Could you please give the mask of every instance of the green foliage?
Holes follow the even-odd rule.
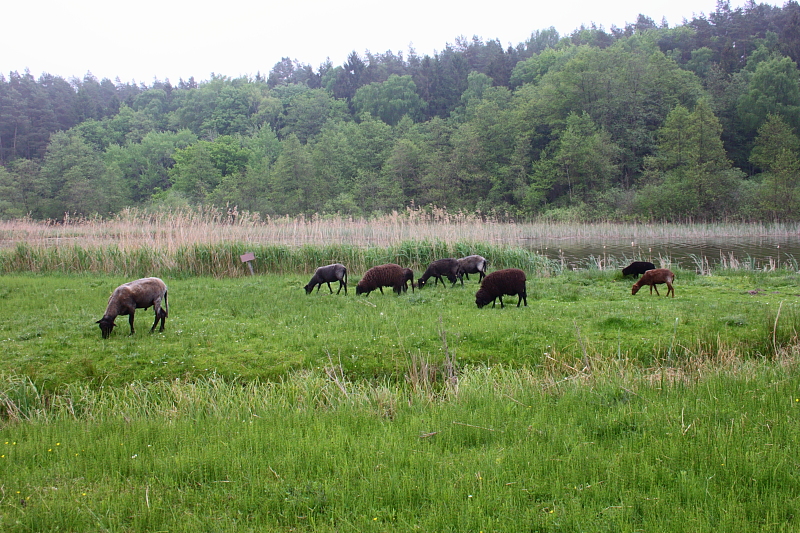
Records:
[[[43,192],[42,214],[49,218],[61,218],[65,213],[100,214],[108,214],[121,208],[124,204],[122,184],[115,180],[109,178],[99,154],[75,131],[57,133],[53,135],[41,168],[41,179],[47,183],[47,190]]]
[[[757,137],[749,161],[765,170],[763,177],[763,197],[764,207],[771,212],[774,218],[778,219],[794,217],[798,211],[798,178],[800,178],[800,140],[782,118],[776,115],[769,115],[763,125],[759,128]]]
[[[725,153],[721,138],[721,125],[705,100],[701,100],[691,112],[680,106],[671,112],[658,134],[659,143],[656,156],[648,161],[654,171],[649,176],[652,181],[638,193],[638,208],[640,212],[668,218],[693,217],[700,219],[712,219],[716,217],[735,215],[739,206],[738,193],[743,173],[733,168]]]
[[[568,217],[638,218],[679,217],[770,219],[794,217],[795,207],[781,204],[773,192],[789,180],[798,158],[788,150],[775,169],[746,182],[742,175],[766,168],[749,160],[758,131],[770,115],[780,116],[795,135],[800,127],[800,86],[797,68],[800,51],[794,4],[766,9],[753,3],[736,9],[722,1],[713,13],[671,27],[642,15],[623,28],[605,29],[586,25],[563,37],[552,28],[534,31],[525,42],[506,47],[498,40],[458,38],[433,55],[352,52],[340,66],[327,61],[317,69],[287,57],[275,64],[270,74],[236,78],[214,74],[206,81],[152,82],[151,87],[86,77],[69,81],[46,74],[35,80],[29,73],[0,76],[0,165],[6,168],[0,186],[6,197],[0,215],[7,218],[28,214],[36,219],[113,212],[157,202],[228,205],[270,216],[337,212],[368,215],[402,209],[410,205],[434,205],[475,212],[502,212],[530,218],[554,209]],[[663,204],[677,193],[684,206]],[[72,162],[57,162],[72,150]]]
[[[758,63],[749,83],[749,90],[739,100],[737,109],[742,121],[742,125],[746,130],[755,131],[770,114],[780,115],[796,132],[800,126],[800,77],[796,63],[787,57],[778,57]]]
[[[184,194],[193,202],[203,202],[208,194],[213,191],[222,179],[222,172],[215,164],[211,150],[212,143],[205,141],[198,142],[178,150],[174,154],[175,164],[169,172],[173,188],[177,191]]]
[[[358,114],[366,112],[388,124],[394,126],[405,116],[409,116],[414,119],[420,119],[424,107],[424,103],[417,93],[415,84],[411,76],[403,76],[391,75],[385,82],[366,85],[358,89],[352,99],[352,105]]]

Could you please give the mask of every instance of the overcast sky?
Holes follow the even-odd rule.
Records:
[[[498,39],[505,46],[524,42],[534,31],[554,26],[563,36],[583,24],[594,23],[607,29],[635,21],[640,12],[658,23],[665,17],[670,27],[716,8],[716,0],[610,0],[523,1],[409,0],[386,2],[371,0],[340,1],[310,0],[231,0],[216,2],[180,0],[143,0],[126,2],[99,0],[19,0],[4,3],[0,33],[0,73],[29,70],[36,78],[44,72],[68,78],[82,77],[90,70],[96,77],[150,83],[155,79],[177,82],[193,75],[197,81],[209,79],[212,72],[233,77],[268,73],[283,56],[317,67],[329,57],[334,65],[342,65],[351,51],[380,53],[390,50],[406,55],[412,46],[420,56],[441,50],[459,36]],[[744,5],[744,0],[732,0],[732,6]],[[784,5],[773,0],[762,3]]]

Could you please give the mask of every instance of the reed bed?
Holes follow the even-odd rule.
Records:
[[[392,262],[419,270],[440,257],[465,256],[476,252],[491,258],[493,268],[521,268],[540,277],[550,276],[561,268],[558,263],[529,250],[460,241],[452,243],[441,241],[405,241],[387,246],[360,246],[344,244],[289,246],[281,244],[258,244],[239,242],[196,243],[178,247],[174,251],[164,248],[143,245],[124,249],[114,243],[104,246],[95,245],[85,248],[75,244],[68,246],[40,246],[20,242],[13,248],[0,251],[0,273],[57,273],[70,274],[85,273],[133,276],[157,275],[174,277],[191,276],[208,276],[223,278],[249,275],[249,270],[241,261],[240,257],[247,252],[254,252],[256,259],[252,264],[254,274],[311,273],[320,265],[338,262],[345,264],[354,273],[362,272],[375,265]]]
[[[75,246],[90,249],[113,245],[124,251],[134,248],[157,249],[172,253],[187,247],[232,242],[291,246],[345,244],[363,247],[384,247],[422,238],[452,244],[459,242],[482,242],[494,245],[519,246],[547,243],[613,240],[648,241],[733,237],[744,238],[797,235],[800,223],[731,223],[643,224],[610,222],[570,223],[546,221],[522,221],[477,213],[452,212],[435,208],[412,208],[371,218],[358,218],[331,216],[265,217],[231,208],[226,209],[208,208],[153,213],[144,210],[128,209],[111,218],[72,218],[67,216],[61,221],[37,221],[30,219],[0,221],[0,248],[12,248],[21,242],[34,247]]]

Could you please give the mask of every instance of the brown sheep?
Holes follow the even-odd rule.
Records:
[[[383,294],[382,287],[387,286],[392,287],[393,291],[400,295],[406,282],[406,274],[400,265],[390,263],[376,266],[367,270],[362,278],[358,283],[356,287],[356,295],[364,294],[367,296],[373,291],[377,289]]]
[[[654,287],[657,295],[660,296],[656,284],[664,283],[668,286],[667,297],[672,293],[672,297],[674,298],[674,288],[672,284],[675,278],[674,273],[668,269],[661,268],[655,269],[647,270],[637,282],[632,287],[632,295],[634,295],[638,292],[640,288],[646,285],[650,286],[650,294],[652,295]]]
[[[479,283],[486,276],[486,272],[488,265],[488,261],[483,257],[479,255],[470,255],[457,260],[460,267],[460,273],[469,280],[468,274],[473,273],[479,273]]]
[[[304,287],[306,294],[310,294],[316,286],[318,293],[323,283],[327,283],[330,293],[332,294],[331,282],[339,281],[339,287],[336,294],[339,294],[343,286],[347,295],[347,270],[345,266],[339,263],[318,267],[309,283]]]
[[[491,302],[493,307],[495,307],[496,298],[500,298],[501,308],[504,308],[502,295],[519,295],[517,307],[523,302],[527,307],[526,277],[525,273],[519,269],[512,268],[495,271],[486,276],[483,280],[479,289],[476,294],[476,303],[479,309]]]
[[[161,322],[159,332],[163,332],[165,320],[168,316],[167,287],[161,279],[154,277],[140,279],[121,285],[115,289],[109,299],[103,318],[97,321],[101,330],[104,340],[109,337],[115,325],[115,317],[122,315],[129,315],[130,335],[134,335],[134,317],[135,309],[154,307],[155,320],[150,332],[152,333],[159,321]]]
[[[463,278],[460,272],[460,267],[457,259],[451,258],[446,258],[434,261],[429,265],[423,275],[418,278],[417,286],[422,289],[431,277],[435,278],[435,285],[441,281],[444,287],[443,276],[447,277],[454,287],[460,278],[463,286]]]

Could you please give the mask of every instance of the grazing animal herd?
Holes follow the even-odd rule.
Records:
[[[480,255],[471,255],[460,259],[448,258],[433,261],[417,280],[416,287],[423,288],[430,278],[434,278],[434,287],[440,280],[445,287],[444,277],[454,285],[470,274],[479,274],[480,287],[476,293],[476,304],[479,309],[491,303],[493,308],[498,298],[503,309],[503,296],[518,296],[517,308],[522,304],[527,305],[526,276],[522,270],[514,268],[503,269],[487,274],[488,261]],[[115,317],[129,315],[130,335],[134,335],[134,314],[136,309],[154,307],[155,320],[150,331],[152,333],[160,321],[159,332],[163,332],[165,320],[168,315],[167,286],[160,278],[148,277],[126,283],[116,288],[110,297],[103,317],[98,322],[103,338],[108,338],[115,326]],[[383,295],[383,287],[391,287],[396,294],[407,293],[409,282],[413,293],[415,286],[413,270],[393,263],[372,267],[366,271],[356,287],[356,294],[368,296],[372,291],[379,290]],[[652,262],[636,261],[622,269],[623,276],[636,275],[643,276],[631,286],[633,296],[644,286],[649,286],[651,295],[654,288],[659,297],[657,284],[667,284],[667,297],[674,296],[674,286],[675,274],[667,268],[656,268]],[[342,289],[347,293],[347,268],[339,262],[317,268],[310,281],[303,287],[308,295],[326,283],[332,295],[331,282],[339,282],[338,295]]]

